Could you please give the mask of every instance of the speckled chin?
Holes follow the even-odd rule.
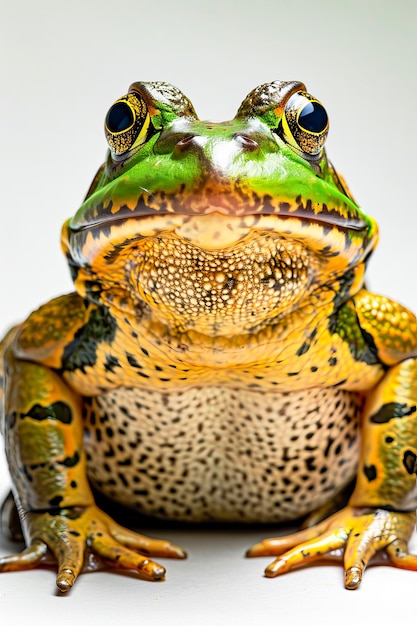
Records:
[[[130,255],[127,266],[130,282],[135,293],[148,303],[154,311],[156,317],[182,331],[192,330],[212,336],[251,332],[285,312],[291,310],[306,293],[314,275],[315,259],[313,253],[296,241],[287,239],[275,234],[259,233],[249,235],[232,247],[216,250],[206,250],[174,234],[146,238]]]

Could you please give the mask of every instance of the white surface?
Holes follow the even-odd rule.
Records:
[[[64,219],[74,213],[104,155],[103,118],[110,104],[135,80],[164,80],[174,83],[189,96],[201,118],[223,119],[232,117],[244,96],[256,85],[276,79],[300,79],[325,105],[332,120],[327,152],[337,168],[344,174],[361,205],[379,221],[383,238],[370,266],[369,283],[374,291],[385,293],[417,310],[416,262],[415,255],[417,225],[415,148],[417,141],[415,106],[417,98],[416,57],[417,6],[414,0],[286,1],[212,0],[203,4],[192,0],[150,2],[127,0],[123,2],[76,0],[65,4],[51,0],[1,1],[0,51],[3,62],[0,111],[1,139],[0,287],[1,291],[0,331],[44,301],[71,288],[69,275],[59,248],[59,229]],[[159,623],[173,624],[334,623],[370,620],[383,624],[409,618],[410,604],[414,603],[417,574],[380,567],[368,570],[361,591],[345,592],[338,566],[312,568],[269,581],[260,575],[268,559],[243,560],[245,548],[265,535],[260,532],[221,533],[196,531],[186,536],[174,530],[163,533],[189,551],[191,557],[185,562],[166,561],[169,573],[166,583],[146,583],[127,576],[98,573],[82,576],[70,596],[55,597],[53,573],[46,571],[0,575],[1,614],[6,616],[13,607],[18,623],[54,623],[111,624],[121,619],[127,623],[143,623],[152,617]],[[7,486],[5,463],[0,464],[1,490]],[[0,552],[12,550],[1,538]]]

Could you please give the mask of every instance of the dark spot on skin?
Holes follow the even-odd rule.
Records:
[[[311,366],[310,370],[312,371],[310,372],[317,372],[318,368],[317,366]]]
[[[111,345],[115,336],[117,325],[115,320],[106,307],[101,306],[96,309],[93,309],[87,322],[84,326],[78,329],[74,335],[74,339],[65,347],[62,358],[63,370],[68,371],[73,371],[79,369],[85,373],[85,366],[92,366],[96,363],[97,357],[97,348],[99,343],[107,343]]]
[[[75,452],[73,456],[69,457],[67,457],[62,461],[58,461],[58,464],[62,465],[66,467],[72,467],[76,466],[79,462],[80,460],[80,456],[78,452]]]
[[[145,497],[149,495],[149,494],[148,490],[142,489],[144,490],[135,490],[133,491],[134,495],[143,496]]]
[[[416,454],[412,451],[411,450],[407,450],[404,454],[403,461],[404,466],[406,469],[408,474],[412,475],[413,474],[417,474],[417,458]]]
[[[6,414],[5,418],[6,424],[9,429],[11,429],[15,426],[17,417],[17,415],[16,411],[12,411],[12,412]]]
[[[311,344],[308,342],[304,342],[298,349],[296,353],[297,356],[300,356],[306,353],[310,348]]]
[[[394,443],[394,438],[392,436],[388,436],[385,438],[385,442],[388,444],[392,443],[393,441]]]
[[[56,496],[49,500],[49,504],[52,506],[59,506],[61,503],[63,499],[63,497],[61,496]]]
[[[390,402],[385,404],[375,413],[370,417],[370,422],[379,424],[388,423],[391,419],[400,418],[410,415],[416,411],[416,406],[414,405],[410,407],[403,403]]]
[[[306,469],[309,471],[315,471],[316,469],[315,462],[315,458],[313,457],[308,457],[305,461]]]
[[[370,482],[376,479],[377,475],[377,471],[375,465],[371,465],[367,466],[366,465],[363,467],[363,471],[368,481]]]
[[[334,442],[334,439],[330,437],[329,436],[328,441],[326,447],[324,451],[324,457],[328,457],[330,450],[331,447]]]
[[[334,384],[334,387],[337,387],[345,384],[347,380],[346,378]]]
[[[118,461],[117,465],[118,464],[120,466],[131,466],[132,464],[132,460],[129,458],[126,459],[122,461]]]
[[[115,452],[112,446],[109,443],[109,447],[108,450],[104,452],[104,457],[107,458],[112,458],[115,456]]]
[[[68,530],[68,534],[73,535],[71,536],[79,537],[80,535],[80,533],[79,532],[74,530],[70,530],[69,532]]]
[[[41,469],[46,467],[47,465],[47,463],[45,462],[43,463],[37,463],[29,465],[29,469],[33,471],[34,470],[41,468]]]
[[[149,352],[144,348],[142,346],[141,350],[143,353],[144,354],[147,356],[149,356]]]
[[[115,263],[123,250],[125,248],[129,246],[133,243],[142,239],[143,239],[143,236],[137,235],[117,244],[115,244],[111,250],[104,257],[107,263],[111,264]]]
[[[330,357],[328,360],[328,364],[331,366],[335,366],[337,363],[337,358],[335,357]]]
[[[35,404],[26,414],[21,414],[21,418],[29,417],[38,421],[49,420],[47,419],[56,420],[65,424],[70,424],[72,421],[72,413],[70,407],[65,403],[60,401],[50,404],[52,405],[43,406],[39,404]]]
[[[378,355],[378,351],[373,338],[371,334],[361,328],[361,332],[365,340],[366,347],[360,355],[359,359],[369,365],[379,364],[380,360]]]
[[[138,362],[135,357],[131,354],[127,353],[126,356],[128,363],[133,367],[138,369],[142,369],[143,366],[139,363]]]
[[[75,489],[76,487],[77,489],[77,483],[74,479],[70,484],[71,488]]]
[[[119,479],[124,486],[127,487],[128,487],[128,482],[125,477],[122,473],[119,473],[118,475]]]
[[[106,355],[106,360],[104,364],[104,367],[106,371],[113,372],[115,368],[121,367],[119,360],[115,357],[111,355]]]

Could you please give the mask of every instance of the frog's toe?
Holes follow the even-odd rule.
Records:
[[[130,570],[134,570],[149,580],[164,580],[166,569],[161,565],[149,559],[149,557],[137,553],[125,547],[110,537],[98,534],[91,537],[89,541],[89,545],[94,551],[98,555],[108,564],[114,567]]]
[[[321,535],[316,539],[309,540],[283,553],[272,563],[264,570],[267,577],[275,577],[301,565],[324,559],[326,554],[333,553],[343,547],[346,540],[346,533],[340,530],[335,531]],[[263,550],[267,550],[266,545]]]
[[[294,533],[281,537],[268,538],[256,544],[249,549],[246,554],[247,557],[270,556],[277,556],[282,554],[297,546],[310,541],[318,537],[321,533],[325,531],[328,525],[326,522],[322,522],[314,526],[309,527]]]
[[[167,541],[150,538],[121,526],[101,512],[102,518],[106,523],[107,532],[94,532],[89,536],[88,543],[91,550],[112,567],[134,570],[149,580],[164,580],[166,569],[161,565],[148,557],[185,558],[186,554],[182,549]]]
[[[0,557],[0,572],[18,571],[22,570],[35,569],[47,554],[47,548],[46,544],[36,539],[30,546],[20,553],[2,557]]]
[[[386,550],[388,555],[389,559],[394,566],[403,569],[417,571],[417,555],[411,554],[408,552],[406,543],[402,541],[398,540],[389,545]]]
[[[129,530],[113,522],[111,533],[114,539],[121,544],[133,550],[137,550],[143,554],[158,557],[183,559],[187,556],[184,550],[168,541],[153,539],[141,534]]]

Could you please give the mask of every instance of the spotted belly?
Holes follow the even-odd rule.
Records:
[[[112,500],[148,515],[176,520],[270,522],[290,520],[306,514],[327,502],[354,477],[359,456],[359,418],[361,410],[361,396],[339,389],[311,389],[293,393],[267,393],[222,387],[195,387],[187,390],[165,393],[141,389],[121,388],[96,398],[87,399],[85,406],[85,440],[89,479],[94,487]]]

